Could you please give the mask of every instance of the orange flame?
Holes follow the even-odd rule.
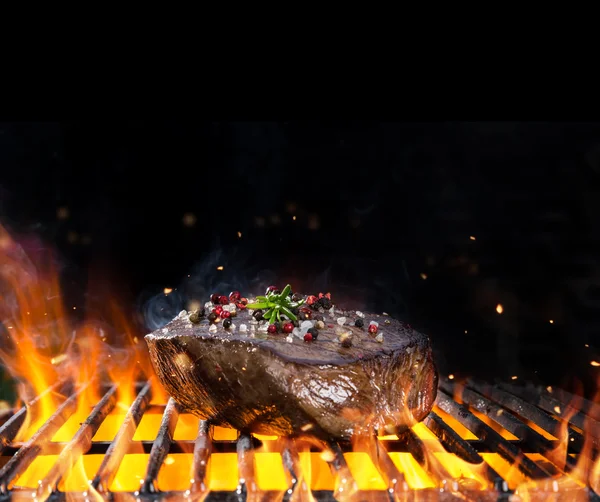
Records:
[[[152,441],[156,438],[168,396],[154,378],[144,342],[113,298],[104,302],[111,329],[119,334],[119,344],[114,344],[103,326],[96,322],[72,322],[66,314],[75,311],[73,305],[65,305],[60,289],[58,275],[48,260],[34,267],[16,241],[0,225],[0,359],[13,378],[18,381],[19,401],[27,407],[26,417],[14,440],[25,443],[69,396],[77,395],[76,408],[58,428],[51,440],[68,444],[62,455],[39,455],[10,485],[32,489],[38,500],[45,500],[49,477],[57,482],[59,490],[83,492],[91,501],[105,499],[89,485],[106,456],[86,454],[92,441],[112,441],[120,433],[132,440],[114,450],[121,460],[116,471],[106,478],[107,486],[112,491],[137,491],[144,477],[149,455],[143,451],[140,440]],[[412,417],[373,417],[373,425],[388,434],[377,437],[372,429],[354,434],[351,451],[343,454],[332,446],[308,437],[294,439],[255,435],[263,446],[245,453],[214,453],[207,457],[206,476],[194,487],[193,457],[192,453],[174,453],[167,456],[157,478],[157,488],[164,491],[177,490],[204,497],[211,490],[236,490],[242,477],[250,500],[261,500],[266,492],[280,500],[293,485],[292,502],[314,502],[314,490],[332,490],[341,501],[368,500],[370,496],[362,494],[388,492],[393,500],[404,500],[405,492],[424,489],[443,490],[464,499],[466,491],[484,491],[492,488],[490,474],[498,472],[523,501],[536,499],[541,492],[564,494],[571,500],[579,500],[587,486],[600,493],[600,458],[594,459],[592,436],[584,433],[593,420],[587,420],[582,432],[586,438],[574,467],[569,470],[569,421],[583,406],[576,400],[566,406],[555,407],[554,413],[561,422],[558,431],[544,431],[534,424],[528,424],[558,446],[544,455],[559,474],[548,479],[532,481],[519,471],[519,461],[510,463],[496,453],[481,453],[481,463],[473,464],[447,452],[438,438],[426,424],[410,422]],[[389,429],[394,418],[403,423],[411,423],[412,447],[409,452],[391,452],[385,447],[390,441],[399,441],[395,429]],[[172,436],[175,441],[194,441],[199,433],[197,417],[180,413]],[[139,424],[131,420],[131,407],[139,393],[136,382],[150,380],[150,393]],[[443,410],[435,406],[433,411],[463,439],[476,440],[476,435]],[[507,440],[518,439],[487,415],[471,410],[477,417]],[[101,421],[91,429],[85,421],[103,399],[108,403]],[[215,426],[213,439],[228,441],[237,439],[237,431]],[[458,391],[454,396],[456,402],[463,402]],[[503,305],[497,304],[497,313],[503,313]],[[596,424],[600,416],[589,413]],[[359,410],[345,410],[349,417]],[[110,387],[115,396],[105,394]]]
[[[152,371],[143,342],[136,337],[131,325],[113,299],[107,301],[110,330],[119,333],[118,345],[111,343],[104,327],[96,321],[75,322],[66,315],[66,311],[79,312],[74,306],[67,306],[61,293],[59,275],[52,265],[50,254],[34,266],[18,242],[0,224],[0,337],[0,362],[18,383],[19,401],[27,407],[25,418],[13,442],[27,442],[56,411],[69,395],[78,389],[76,406],[71,415],[62,420],[51,440],[69,443],[78,440],[63,456],[40,455],[36,458],[23,473],[12,482],[14,486],[42,487],[42,480],[47,474],[61,480],[61,486],[84,486],[89,498],[93,496],[88,488],[88,469],[94,455],[81,456],[91,446],[92,436],[114,436],[120,424],[115,418],[124,416],[136,395],[135,382],[150,378]],[[116,398],[106,399],[108,416],[93,429],[85,425],[86,419],[111,385],[116,385]],[[165,404],[166,395],[160,386],[153,382],[154,398]],[[53,465],[58,459],[65,464],[61,466]]]

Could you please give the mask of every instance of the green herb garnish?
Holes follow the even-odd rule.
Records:
[[[296,302],[292,301],[290,294],[291,292],[291,286],[288,284],[280,294],[275,294],[272,292],[267,293],[266,296],[257,296],[257,303],[249,304],[245,308],[257,310],[258,309],[266,309],[266,311],[263,315],[263,318],[269,320],[270,324],[273,324],[277,321],[281,321],[281,314],[283,314],[292,321],[296,321],[297,317],[291,310],[303,304],[305,300],[301,300]]]

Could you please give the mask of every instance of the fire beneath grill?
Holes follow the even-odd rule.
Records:
[[[358,435],[349,443],[322,443],[308,437],[294,439],[251,435],[211,425],[179,409],[154,379],[144,343],[112,302],[107,301],[106,324],[81,320],[72,323],[64,312],[78,307],[64,305],[56,273],[32,267],[17,244],[0,228],[0,361],[19,384],[20,406],[0,414],[0,500],[9,500],[288,500],[293,501],[338,500],[342,501],[413,500],[600,500],[600,404],[554,389],[442,379],[433,413],[401,435],[380,436]]]
[[[402,436],[363,437],[353,442],[322,445],[306,440],[242,434],[234,430],[217,427],[179,410],[173,400],[154,399],[152,381],[137,387],[137,394],[128,407],[118,400],[118,385],[111,385],[84,417],[77,404],[82,389],[52,389],[56,397],[63,395],[62,402],[39,428],[22,429],[27,413],[34,413],[42,400],[38,398],[8,417],[0,428],[1,459],[0,498],[27,499],[117,500],[137,497],[141,499],[276,500],[562,500],[600,500],[600,463],[596,458],[600,444],[600,406],[559,390],[500,384],[493,387],[473,381],[458,384],[446,379],[441,384],[436,406],[427,419]]]

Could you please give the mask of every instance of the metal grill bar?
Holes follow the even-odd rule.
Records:
[[[387,486],[389,493],[395,493],[405,488],[405,476],[397,468],[389,456],[381,441],[377,440],[377,438],[373,438],[368,444],[368,454]]]
[[[471,463],[477,464],[483,462],[483,459],[473,446],[463,439],[447,424],[434,412],[430,412],[424,421],[427,426],[439,439],[442,445],[450,452],[455,454],[464,460]]]
[[[207,493],[208,489],[206,478],[207,472],[208,461],[212,452],[212,428],[207,420],[201,420],[199,423],[198,432],[194,447],[192,473],[192,482],[190,490],[192,493],[199,494]]]
[[[327,462],[332,470],[337,476],[337,483],[336,492],[340,495],[346,490],[354,491],[356,486],[356,482],[344,457],[343,452],[338,442],[332,442],[327,443],[334,456],[330,461],[328,458]]]
[[[407,449],[428,474],[440,484],[447,480],[453,479],[453,477],[435,455],[425,455],[428,450],[423,440],[421,439],[410,429],[402,434],[402,438],[406,441]]]
[[[58,484],[63,475],[71,469],[83,454],[89,450],[94,435],[106,417],[113,409],[116,403],[116,394],[117,386],[112,386],[94,408],[83,424],[82,424],[73,438],[65,447],[60,454],[58,459],[44,479],[40,483],[37,490],[38,497],[44,494],[50,494],[57,489]]]
[[[150,408],[151,387],[148,381],[136,397],[112,442],[91,441],[93,436],[104,419],[114,407],[116,387],[109,389],[70,442],[52,443],[51,438],[74,410],[79,392],[67,399],[28,443],[6,446],[5,452],[16,454],[0,473],[11,473],[4,480],[4,490],[0,495],[1,502],[7,498],[50,497],[50,500],[85,500],[84,494],[65,494],[56,490],[60,480],[84,453],[106,453],[91,485],[105,497],[115,501],[128,499],[133,495],[146,500],[189,498],[196,500],[216,501],[301,500],[308,494],[301,493],[303,475],[298,451],[299,445],[308,445],[312,451],[325,452],[321,456],[328,464],[336,480],[333,490],[311,492],[318,502],[343,495],[358,495],[357,500],[404,500],[410,490],[404,474],[398,470],[388,453],[408,450],[438,488],[420,490],[424,497],[429,492],[435,499],[442,489],[447,497],[469,498],[468,491],[474,487],[457,481],[431,447],[441,444],[446,451],[477,467],[477,472],[491,482],[485,500],[508,500],[510,493],[505,482],[479,453],[490,452],[500,454],[527,476],[534,479],[551,477],[550,467],[527,458],[524,453],[542,453],[554,464],[551,451],[562,442],[545,438],[530,426],[532,422],[551,434],[567,424],[543,411],[554,401],[532,400],[526,403],[527,394],[510,386],[492,387],[474,382],[461,383],[441,381],[437,402],[438,407],[479,437],[475,440],[464,440],[441,416],[433,412],[424,420],[424,425],[440,440],[420,439],[412,429],[399,434],[399,440],[369,438],[356,449],[348,442],[324,443],[313,438],[267,440],[267,451],[281,451],[287,490],[261,490],[255,475],[256,448],[262,443],[249,434],[240,434],[237,441],[214,441],[212,428],[207,421],[200,421],[196,440],[174,441],[174,432],[178,422],[179,410],[172,399],[164,406],[154,406],[152,410],[162,409],[162,419],[155,441],[132,441],[141,418]],[[140,490],[134,493],[112,493],[109,488],[125,455],[134,443],[150,455]],[[191,453],[193,446],[193,462],[188,491],[160,493],[156,481],[168,453]],[[208,465],[212,453],[237,452],[239,476],[238,490],[231,492],[210,492],[208,485]],[[348,451],[365,451],[384,481],[386,489],[357,493],[358,487],[344,455]],[[7,486],[40,454],[59,453],[59,459],[34,491],[10,491]],[[513,440],[506,439],[471,412],[467,406],[487,416],[519,439]],[[569,441],[569,452],[581,453],[575,442]],[[460,393],[464,407],[449,396]],[[577,460],[567,457],[567,473]],[[599,500],[589,489],[587,494],[591,500]],[[597,455],[597,451],[586,449],[586,455]],[[557,393],[550,398],[562,403]],[[593,405],[586,409],[594,414]]]
[[[238,494],[242,495],[246,500],[254,500],[258,491],[254,474],[254,447],[251,435],[244,433],[239,435],[237,443],[237,453],[239,477],[239,482],[237,490]]]
[[[541,428],[555,437],[559,437],[560,433],[560,422],[535,406],[512,394],[495,387],[485,384],[469,380],[467,385],[483,395],[495,401],[499,404],[515,413],[519,416],[534,423]],[[583,447],[584,439],[580,434],[569,428],[569,440],[578,451]]]
[[[151,397],[151,383],[149,380],[144,386],[130,407],[122,424],[114,439],[111,443],[99,468],[91,484],[94,489],[104,493],[109,491],[109,486],[127,450],[142,416],[149,404]]]
[[[600,404],[595,403],[584,398],[583,397],[574,395],[562,389],[553,389],[552,393],[565,404],[570,403],[577,403],[580,408],[581,412],[597,421],[600,421]],[[538,388],[539,394],[544,394],[548,390],[545,388]]]
[[[480,438],[489,443],[492,448],[498,453],[511,462],[516,463],[519,469],[528,476],[535,479],[538,478],[549,477],[550,473],[545,470],[523,455],[520,449],[503,438],[494,430],[470,412],[463,406],[457,403],[441,388],[438,394],[437,405],[444,411],[457,420]]]
[[[144,494],[147,493],[156,493],[159,491],[155,483],[160,469],[169,452],[170,447],[173,441],[173,435],[179,417],[179,413],[175,401],[170,398],[164,412],[158,434],[152,448],[145,477],[140,492]]]
[[[58,390],[65,386],[65,382],[57,382],[31,401],[25,406],[22,407],[9,418],[0,428],[0,455],[4,450],[13,441],[16,435],[23,424],[28,411],[34,409],[40,402],[44,398],[49,394]]]
[[[596,444],[600,443],[600,422],[597,421],[590,417],[586,417],[583,413],[572,407],[567,403],[562,402],[549,395],[532,391],[524,387],[507,387],[501,383],[500,387],[515,394],[519,397],[534,404],[547,412],[567,417],[569,423],[582,430],[585,429],[587,434],[591,435],[595,440]]]
[[[476,410],[486,415],[512,434],[533,450],[543,454],[552,450],[555,446],[551,441],[545,438],[507,411],[482,395],[466,387],[459,384],[450,385],[444,382],[440,385],[448,394],[452,394],[456,391],[460,392],[462,398],[465,403],[471,406]]]
[[[55,412],[17,452],[0,471],[0,494],[7,494],[9,489],[10,482],[23,472],[37,456],[43,452],[45,444],[49,442],[57,431],[62,427],[68,418],[75,410],[77,406],[77,400],[79,396],[90,384],[86,384],[79,389],[59,406]]]

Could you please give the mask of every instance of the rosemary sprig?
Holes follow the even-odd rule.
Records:
[[[282,314],[292,321],[296,321],[297,317],[291,310],[303,304],[305,300],[302,300],[295,302],[291,300],[291,286],[288,284],[280,294],[275,294],[272,292],[267,293],[266,296],[257,296],[257,303],[249,304],[245,307],[249,309],[266,309],[266,311],[263,315],[263,318],[269,320],[270,324],[277,322],[275,321],[281,322],[281,316]]]

